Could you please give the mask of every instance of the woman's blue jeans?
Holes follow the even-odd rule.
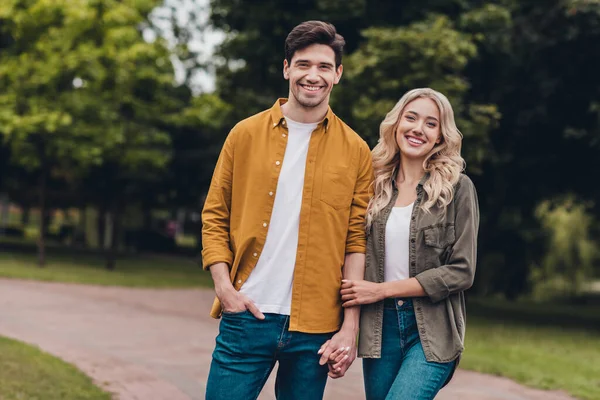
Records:
[[[381,358],[377,359],[373,358],[363,359],[363,368],[366,396],[366,400],[432,400],[441,388],[454,369],[455,361],[445,363],[427,362],[419,336],[414,310],[410,299],[394,299],[393,304],[390,300],[385,302],[383,324]]]
[[[275,363],[279,362],[276,380],[275,389],[277,399],[288,400],[307,400],[322,399],[327,379],[328,367],[319,365],[318,351],[323,344],[332,337],[334,333],[318,334],[311,334],[289,331],[289,316],[265,313],[265,320],[258,320],[249,311],[239,313],[224,313],[220,325],[212,362],[207,383],[206,400],[251,400],[257,398],[274,367]]]

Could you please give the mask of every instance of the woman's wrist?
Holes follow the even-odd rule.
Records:
[[[399,280],[397,281],[393,281],[381,283],[382,287],[382,291],[384,298],[389,298],[404,297],[403,292],[403,287],[407,281],[405,280]]]
[[[390,289],[390,283],[392,282],[384,282],[380,284],[381,286],[381,291],[383,295],[383,298],[380,300],[383,300],[387,298],[394,297]]]

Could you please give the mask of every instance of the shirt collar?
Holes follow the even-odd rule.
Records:
[[[279,98],[272,107],[270,111],[271,119],[271,127],[275,128],[279,125],[284,121],[284,116],[281,110],[281,106],[289,100],[286,98]],[[329,106],[327,113],[324,119],[318,123],[317,129],[324,126],[326,132],[327,132],[331,124],[334,114]]]

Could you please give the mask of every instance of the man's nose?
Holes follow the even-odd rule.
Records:
[[[313,83],[317,83],[319,79],[318,70],[318,68],[317,67],[313,67],[309,69],[309,70],[306,77],[307,81],[309,81]]]

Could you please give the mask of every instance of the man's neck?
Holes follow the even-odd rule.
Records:
[[[315,107],[308,108],[303,106],[298,103],[293,96],[290,96],[289,100],[280,107],[284,116],[300,123],[317,123],[323,120],[327,114],[328,110],[328,99]]]

